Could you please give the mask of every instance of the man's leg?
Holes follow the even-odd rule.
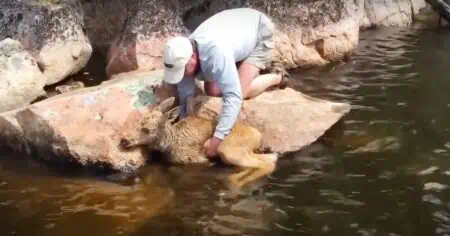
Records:
[[[241,87],[242,94],[244,99],[248,99],[256,96],[263,92],[272,86],[279,85],[283,75],[274,73],[259,75],[260,69],[254,65],[244,62],[239,65],[238,71]],[[211,96],[220,97],[221,93],[220,89],[215,82],[209,82],[205,81],[204,84],[205,95]]]
[[[280,85],[283,75],[279,72],[272,72],[267,74],[259,75],[260,68],[246,62],[242,62],[239,66],[238,71],[241,87],[242,94],[244,99],[248,99],[256,96],[260,94],[272,86],[276,86]],[[221,93],[220,89],[215,82],[208,82],[203,82],[204,86],[204,93],[209,96],[221,97]]]
[[[248,99],[256,96],[260,94],[269,88],[269,87],[277,85],[281,82],[282,76],[281,74],[275,74],[271,73],[269,74],[259,75],[261,69],[253,65],[245,62],[245,61],[241,63],[238,69],[241,84],[242,94],[244,99]]]
[[[244,60],[238,68],[244,99],[254,97],[260,94],[272,86],[277,86],[282,89],[286,87],[290,76],[285,70],[283,64],[278,60],[274,58],[274,53],[275,45],[273,39],[273,33],[275,29],[275,25],[268,19],[264,19],[265,23],[260,26],[259,31],[261,35],[261,41],[257,44],[255,48],[248,58]],[[260,75],[260,70],[267,70],[271,71],[268,74]]]

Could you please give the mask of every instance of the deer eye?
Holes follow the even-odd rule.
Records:
[[[141,131],[142,132],[146,134],[147,134],[151,131],[147,128],[142,128]]]

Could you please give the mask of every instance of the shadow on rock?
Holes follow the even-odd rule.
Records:
[[[66,139],[57,133],[58,132],[41,117],[29,109],[26,109],[17,113],[16,116],[17,121],[22,130],[21,131],[3,118],[0,119],[0,127],[4,126],[9,134],[3,136],[5,140],[2,142],[15,151],[22,151],[21,153],[27,154],[37,161],[41,162],[54,170],[54,171],[67,173],[67,171],[73,171],[94,172],[99,173],[108,171],[108,166],[101,166],[107,168],[99,168],[89,163],[82,167],[76,160],[75,154],[71,152]],[[20,142],[20,146],[16,144]]]
[[[26,155],[30,153],[29,147],[28,147],[27,143],[22,134],[22,131],[20,130],[9,121],[6,119],[2,117],[0,117],[0,130],[2,130],[2,134],[0,137],[0,149],[3,150],[7,151],[11,151]]]
[[[62,163],[63,160],[66,160],[65,157],[71,156],[69,148],[67,142],[63,137],[59,136],[53,128],[43,119],[38,115],[28,109],[17,113],[16,117],[19,124],[22,127],[24,140],[26,141],[28,145],[30,150],[30,154],[38,159],[45,161],[55,161],[58,163]]]

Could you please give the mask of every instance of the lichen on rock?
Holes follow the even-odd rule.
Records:
[[[35,59],[26,51],[24,49],[18,41],[8,38],[0,41],[0,112],[2,112],[15,109],[29,105],[32,101],[41,96],[45,95],[45,92],[43,88],[45,85],[45,78],[39,69]]]
[[[8,37],[20,41],[23,47],[35,57],[44,75],[47,79],[46,83],[47,85],[56,83],[81,70],[86,64],[90,57],[92,52],[92,48],[85,33],[81,8],[77,0],[55,1],[47,1],[39,0],[27,1],[3,0],[0,9],[0,40]]]
[[[359,39],[359,19],[360,1],[356,1],[338,0],[334,1],[322,0],[301,0],[287,1],[277,0],[273,1],[255,0],[236,0],[232,1],[222,0],[205,0],[186,11],[183,18],[192,30],[205,19],[222,10],[240,7],[247,7],[259,10],[267,14],[275,24],[277,29],[275,37],[276,53],[275,51],[274,59],[283,61],[287,68],[308,67],[325,65],[331,62],[342,60],[352,53],[356,47]]]
[[[151,0],[134,0],[129,3],[127,11],[127,16],[121,33],[118,35],[108,51],[106,73],[110,76],[118,73],[141,69],[153,70],[161,67],[161,61],[163,45],[168,38],[177,35],[186,35],[189,31],[185,26],[180,16],[178,2],[174,0],[167,1]]]

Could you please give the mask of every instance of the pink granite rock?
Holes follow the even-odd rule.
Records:
[[[146,73],[135,72],[126,74],[117,75],[114,79],[96,87],[86,88],[62,94],[34,104],[25,108],[4,113],[0,115],[0,128],[3,132],[0,137],[0,143],[15,150],[24,152],[42,161],[52,163],[76,163],[86,166],[106,167],[123,171],[132,171],[144,164],[146,156],[138,151],[123,152],[118,149],[117,145],[124,132],[130,133],[134,130],[138,132],[143,117],[150,112],[156,101],[154,94],[146,87],[160,82],[162,78],[154,73]]]
[[[162,70],[149,72],[136,71],[117,75],[110,80],[96,87],[85,88],[55,96],[24,108],[0,114],[0,143],[17,151],[21,151],[44,162],[65,164],[74,163],[83,166],[105,167],[123,171],[133,171],[145,164],[148,153],[143,149],[123,150],[118,147],[122,137],[132,138],[138,136],[142,127],[148,126],[150,122],[158,122],[148,118],[155,106],[165,98],[176,95],[175,91],[169,87],[154,90],[149,87],[162,82]],[[264,146],[282,154],[299,150],[315,141],[338,120],[349,111],[350,105],[327,101],[311,97],[291,89],[266,92],[255,98],[245,101],[240,115],[240,119],[254,126],[262,132]],[[198,115],[209,114],[205,109],[219,112],[221,108],[221,99],[198,95],[195,99]]]
[[[46,79],[46,85],[54,84],[63,80],[69,76],[78,73],[86,65],[92,54],[92,48],[85,31],[82,10],[78,0],[54,1],[30,0],[25,1],[7,0],[2,0],[0,4],[0,41],[8,37],[20,42],[23,48],[29,52],[36,60],[42,72]]]
[[[134,0],[129,3],[127,15],[130,18],[126,20],[121,33],[115,39],[108,50],[106,72],[108,76],[120,73],[139,69],[141,70],[145,69],[150,70],[161,68],[162,64],[161,60],[163,47],[166,40],[171,37],[178,35],[186,35],[188,31],[177,11],[177,1],[139,0]]]
[[[286,154],[297,151],[314,142],[346,114],[350,111],[350,104],[329,101],[309,96],[303,93],[288,88],[283,90],[276,90],[264,93],[254,98],[245,101],[239,115],[239,120],[256,128],[262,133],[262,143],[263,149],[268,149],[281,154]],[[219,114],[221,110],[221,99],[204,96],[199,96],[194,99],[194,108],[195,114],[207,118],[211,118],[211,114]]]

